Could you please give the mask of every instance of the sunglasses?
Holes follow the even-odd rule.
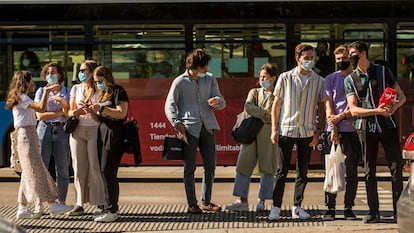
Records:
[[[80,69],[79,71],[83,73],[88,70],[86,69]]]
[[[95,83],[99,83],[99,84],[103,83],[103,80],[94,80]]]

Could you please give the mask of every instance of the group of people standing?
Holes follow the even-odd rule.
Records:
[[[363,219],[365,223],[375,223],[380,221],[379,205],[376,176],[376,164],[379,142],[383,146],[392,177],[394,220],[397,221],[396,204],[402,190],[402,159],[397,126],[392,114],[403,105],[406,99],[393,74],[387,66],[370,63],[368,55],[368,45],[362,41],[356,41],[347,46],[339,45],[334,52],[337,70],[323,78],[314,71],[315,50],[311,45],[303,43],[296,46],[295,51],[296,66],[292,69],[282,73],[277,78],[277,68],[269,62],[261,67],[259,77],[260,88],[254,88],[249,91],[244,108],[249,115],[261,119],[264,124],[252,144],[243,144],[237,161],[233,195],[237,197],[236,201],[226,206],[227,211],[249,211],[248,197],[250,178],[253,173],[258,173],[261,177],[256,211],[266,210],[265,200],[273,200],[268,220],[279,220],[287,173],[289,169],[294,144],[297,148],[296,177],[291,218],[306,219],[312,217],[301,207],[307,182],[307,174],[312,148],[317,145],[320,137],[324,136],[326,149],[338,144],[346,156],[345,164],[346,187],[344,203],[344,219],[357,219],[352,209],[356,195],[358,179],[358,164],[363,160],[369,212]],[[173,81],[165,103],[165,113],[172,126],[177,130],[179,138],[185,141],[184,148],[184,181],[188,204],[188,213],[198,214],[208,211],[222,211],[221,207],[211,202],[211,197],[216,157],[214,133],[219,128],[213,111],[223,109],[226,103],[218,88],[217,82],[207,70],[210,57],[203,49],[197,49],[188,55],[186,62],[187,71]],[[200,207],[198,206],[194,188],[194,175],[197,147],[199,147],[204,167],[204,172]],[[328,208],[323,217],[326,221],[335,219],[336,194],[325,192],[325,201]],[[397,90],[397,100],[391,105],[380,104],[379,99],[387,86]]]
[[[11,109],[14,120],[14,127],[17,132],[17,150],[22,169],[18,198],[19,207],[16,214],[16,219],[39,218],[44,214],[43,202],[49,202],[49,211],[52,216],[65,213],[71,216],[78,216],[84,214],[83,204],[88,203],[96,206],[94,213],[94,221],[101,222],[112,222],[118,218],[119,185],[117,179],[117,172],[123,152],[122,144],[124,129],[122,125],[126,118],[128,109],[128,97],[126,91],[116,83],[109,68],[99,65],[93,60],[86,60],[81,64],[78,76],[80,83],[75,85],[71,89],[63,85],[65,78],[62,66],[56,62],[50,62],[43,67],[41,77],[47,81],[47,85],[38,89],[33,100],[27,95],[36,89],[31,73],[27,71],[19,71],[15,72],[10,84],[5,108]],[[71,159],[74,172],[74,184],[76,192],[76,202],[75,206],[65,204],[69,180],[69,169]],[[64,131],[63,126],[69,117],[75,117],[80,121],[74,131],[69,134]],[[56,184],[48,170],[51,159],[55,162]],[[29,203],[34,204],[33,212],[28,207]]]

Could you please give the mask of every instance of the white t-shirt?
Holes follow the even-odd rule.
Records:
[[[36,126],[36,115],[35,110],[29,107],[29,105],[34,101],[27,95],[22,93],[20,97],[20,101],[17,105],[13,106],[12,111],[14,122],[14,128],[16,129],[20,127],[34,125],[32,126]]]
[[[70,98],[75,98],[75,103],[79,109],[81,102],[85,100],[84,91],[86,88],[86,84],[80,83],[82,84],[77,84],[72,87],[71,90],[70,94]],[[91,114],[87,114],[83,115],[79,115],[79,125],[86,126],[98,126],[100,123],[94,120],[91,116]],[[97,103],[98,94],[97,90],[92,97],[91,96],[90,102],[94,104]]]

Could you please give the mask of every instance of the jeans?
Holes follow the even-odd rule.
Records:
[[[356,196],[358,181],[358,172],[357,168],[359,163],[361,159],[361,148],[359,140],[357,133],[353,132],[343,132],[339,133],[340,139],[340,144],[343,148],[343,152],[346,156],[345,161],[346,185],[345,192],[344,205],[345,209],[351,209],[354,205],[354,201]],[[336,194],[325,192],[325,202],[328,209],[335,209],[336,199]],[[331,148],[332,143],[330,139],[331,133],[327,132],[325,135],[325,142],[327,148]],[[325,164],[324,161],[323,159],[323,164]]]
[[[211,200],[212,188],[215,174],[216,160],[215,136],[207,131],[203,124],[200,134],[199,139],[188,133],[187,132],[188,145],[186,142],[184,148],[184,182],[188,205],[192,206],[197,204],[197,201],[195,189],[195,181],[194,174],[196,167],[196,162],[197,148],[199,148],[202,159],[203,159],[204,173],[202,181],[202,193],[201,197],[204,204],[209,204]]]
[[[247,176],[242,174],[238,172],[236,172],[235,182],[234,184],[233,195],[239,197],[248,198],[250,182],[250,176]],[[273,189],[274,180],[274,176],[270,174],[261,174],[260,185],[259,189],[258,198],[261,200],[272,199]]]
[[[48,167],[52,157],[53,156],[55,164],[56,178],[57,187],[59,192],[59,201],[65,202],[68,190],[69,180],[70,153],[69,140],[69,135],[63,131],[63,125],[53,125],[40,121],[37,127],[37,132],[39,139],[40,145],[41,155],[46,167]]]
[[[294,138],[283,136],[279,137],[279,145],[283,152],[281,156],[277,157],[277,168],[276,172],[275,185],[273,193],[273,205],[280,208],[281,207],[284,191],[287,174],[289,170],[290,162],[292,154],[292,150],[295,143],[297,144],[297,157],[296,168],[297,176],[295,181],[294,200],[294,206],[300,206],[303,200],[304,195],[304,191],[307,183],[307,176],[308,166],[310,158],[311,152],[311,148],[308,144],[312,141],[312,137],[304,138]]]
[[[380,141],[385,151],[385,155],[392,177],[392,190],[394,214],[397,210],[397,201],[403,189],[402,172],[402,153],[399,141],[398,129],[394,129],[386,129],[379,133],[371,133],[367,132],[366,141],[366,157],[364,158],[365,172],[365,179],[367,196],[370,213],[374,213],[379,211],[379,204],[376,174],[376,165],[378,153],[378,146]]]

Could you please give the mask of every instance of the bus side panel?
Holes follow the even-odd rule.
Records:
[[[5,102],[1,100],[0,105],[0,114],[1,118],[0,123],[0,134],[1,138],[0,143],[1,143],[0,148],[1,148],[0,153],[0,167],[8,166],[9,164],[9,160],[10,156],[9,152],[10,150],[10,146],[9,141],[10,143],[9,135],[10,125],[11,127],[13,121],[12,118],[12,112],[9,110],[5,109]]]

